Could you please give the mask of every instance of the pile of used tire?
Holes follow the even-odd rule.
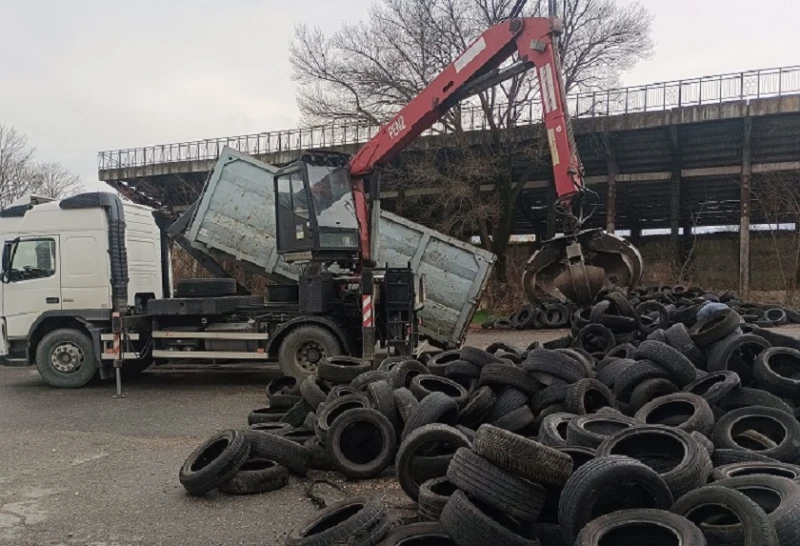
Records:
[[[673,322],[682,322],[691,326],[692,316],[706,302],[722,303],[738,312],[744,321],[760,327],[770,327],[793,323],[800,324],[800,313],[776,304],[759,304],[743,302],[729,291],[718,294],[706,291],[698,287],[688,287],[684,285],[662,285],[658,286],[640,287],[626,294],[630,304],[635,307],[644,302],[656,302],[663,305]],[[503,330],[514,329],[521,330],[567,328],[574,322],[576,313],[583,311],[574,304],[566,304],[553,300],[543,299],[536,304],[528,304],[506,318],[488,320],[480,325],[485,329],[496,329]]]
[[[202,494],[214,488],[233,493],[267,491],[285,483],[289,471],[303,476],[309,469],[333,469],[352,479],[376,478],[391,467],[404,493],[418,504],[419,524],[394,526],[381,497],[353,497],[323,510],[288,534],[287,546],[434,544],[441,545],[585,546],[700,545],[787,546],[800,544],[800,426],[795,415],[800,396],[800,341],[744,322],[738,313],[725,305],[711,304],[679,316],[657,301],[640,302],[635,308],[622,293],[614,292],[573,319],[573,335],[523,350],[498,342],[483,350],[471,347],[439,353],[419,361],[388,357],[375,371],[358,359],[339,357],[324,360],[317,373],[298,384],[291,378],[276,379],[268,387],[270,406],[250,413],[251,429],[219,433],[194,452],[181,470],[180,480],[191,494]]]

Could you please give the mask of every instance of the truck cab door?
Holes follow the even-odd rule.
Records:
[[[8,339],[18,339],[26,337],[32,324],[43,312],[62,309],[61,283],[59,267],[59,235],[46,235],[41,236],[21,238],[11,242],[7,242],[4,257],[2,304],[3,315],[5,319]]]

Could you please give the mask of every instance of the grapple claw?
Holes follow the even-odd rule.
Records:
[[[626,240],[598,229],[593,229],[548,240],[528,260],[523,277],[523,284],[527,297],[534,302],[538,301],[544,296],[550,296],[563,302],[570,301],[583,305],[591,304],[602,289],[608,287],[633,288],[640,280],[644,268],[640,252]]]

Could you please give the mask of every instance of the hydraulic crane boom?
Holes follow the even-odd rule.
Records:
[[[472,43],[464,53],[438,76],[353,156],[349,162],[355,208],[359,227],[359,247],[361,260],[371,262],[369,209],[365,195],[364,177],[372,172],[376,167],[387,163],[438,120],[453,106],[463,99],[483,91],[531,68],[536,68],[540,86],[544,117],[553,165],[556,193],[559,198],[567,198],[583,189],[583,170],[574,142],[566,108],[557,50],[553,37],[562,30],[558,19],[536,18],[515,18],[491,27]],[[519,61],[502,69],[498,67],[517,53]]]
[[[581,210],[585,196],[598,196],[584,185],[583,166],[577,152],[567,108],[557,46],[555,38],[561,31],[561,22],[555,18],[513,18],[491,27],[483,33],[449,66],[403,108],[341,168],[332,171],[303,164],[286,167],[276,174],[276,202],[286,225],[279,225],[279,252],[297,261],[339,263],[359,273],[375,267],[380,207],[379,183],[372,173],[390,161],[459,102],[533,68],[538,78],[543,117],[552,162],[556,197],[555,209],[564,219],[562,230],[565,235],[544,242],[527,263],[522,285],[532,302],[545,295],[588,305],[604,287],[633,287],[642,275],[642,260],[637,250],[623,239],[599,230],[580,231],[585,219]],[[308,187],[300,192],[301,180]],[[345,194],[352,202],[344,203]],[[368,192],[367,179],[372,183]],[[515,62],[506,64],[514,56]]]

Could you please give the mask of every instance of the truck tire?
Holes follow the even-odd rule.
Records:
[[[60,388],[77,388],[85,386],[97,375],[97,360],[92,342],[88,335],[78,330],[69,328],[55,330],[49,333],[40,341],[36,351],[36,365],[39,373],[46,383],[53,387]]]
[[[338,340],[332,333],[322,327],[306,325],[298,327],[287,334],[281,343],[278,354],[280,367],[284,375],[290,375],[302,379],[317,372],[318,365],[325,357],[337,356],[341,354],[341,348]]]
[[[237,284],[235,279],[225,278],[199,278],[197,279],[184,279],[177,282],[175,293],[175,298],[223,297],[235,295],[237,291]]]

